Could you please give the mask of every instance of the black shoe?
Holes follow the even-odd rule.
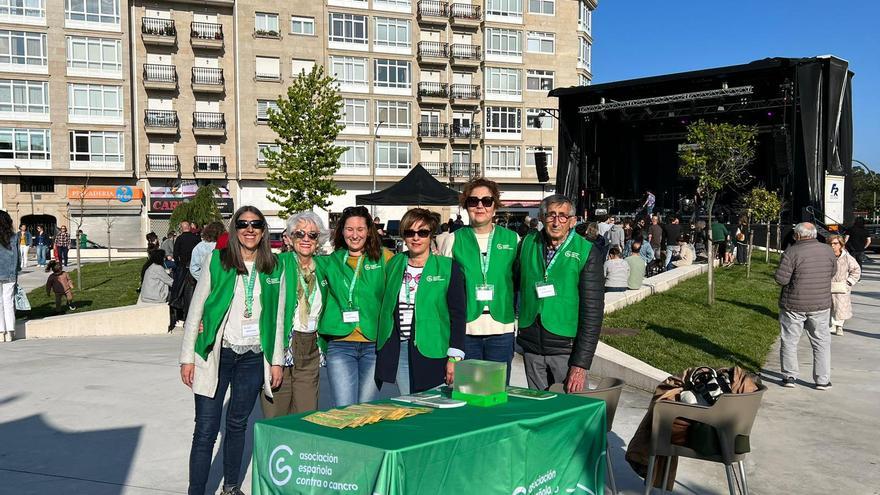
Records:
[[[824,384],[816,384],[816,385],[815,389],[824,391],[832,388],[832,384],[830,381]]]
[[[794,377],[789,376],[782,379],[780,383],[783,387],[790,388],[795,388],[796,386],[796,381]]]

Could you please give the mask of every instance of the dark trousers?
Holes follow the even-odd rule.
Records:
[[[861,251],[850,251],[851,256],[853,256],[857,262],[860,268],[862,268],[863,259],[865,251],[863,250]]]
[[[223,405],[227,390],[231,385],[231,395],[226,413],[226,430],[223,443],[223,460],[224,486],[238,486],[240,482],[240,474],[248,419],[261,388],[263,380],[263,353],[248,352],[240,355],[227,348],[221,348],[218,382],[217,389],[213,398],[195,395],[195,426],[190,457],[188,495],[204,495],[212,461],[213,449],[220,427]]]
[[[514,333],[510,333],[480,336],[466,335],[464,344],[465,359],[475,359],[507,363],[507,383],[509,385],[511,369],[511,363],[514,352]]]
[[[68,266],[68,254],[69,248],[65,246],[58,246],[58,259],[64,266]]]
[[[273,398],[268,398],[265,394],[261,394],[261,407],[265,418],[271,418],[315,410],[318,406],[319,388],[320,356],[316,333],[294,332],[294,366],[284,366],[282,384],[278,389],[273,391]]]

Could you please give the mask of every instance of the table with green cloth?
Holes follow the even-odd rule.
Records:
[[[507,495],[604,494],[606,434],[605,402],[581,396],[559,395],[548,400],[532,400],[510,397],[508,403],[486,408],[471,406],[447,409],[435,409],[428,413],[396,421],[384,421],[356,428],[336,429],[304,421],[301,414],[260,421],[255,424],[253,460],[253,495],[284,494],[356,494],[379,495],[428,494],[502,494]]]

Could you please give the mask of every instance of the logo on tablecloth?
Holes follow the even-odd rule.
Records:
[[[269,475],[273,483],[277,486],[284,486],[289,482],[293,475],[293,469],[288,465],[284,465],[287,458],[283,456],[284,452],[288,455],[293,455],[292,449],[285,445],[280,445],[272,451],[269,460]],[[276,477],[276,474],[279,474],[283,477]],[[282,455],[278,455],[281,451]]]

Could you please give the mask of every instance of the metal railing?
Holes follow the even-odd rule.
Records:
[[[173,37],[177,35],[174,21],[175,20],[149,17],[144,17],[142,20],[142,34],[157,36],[162,36]]]
[[[427,97],[448,98],[448,86],[446,83],[432,82],[419,82],[418,84],[417,93],[419,97]]]
[[[479,163],[457,162],[449,163],[449,171],[448,175],[451,177],[461,177],[474,178],[479,176]]]
[[[224,113],[214,112],[193,112],[193,129],[226,129],[225,117]]]
[[[450,137],[455,138],[465,138],[480,139],[480,124],[465,125],[457,124],[452,124],[450,127]]]
[[[421,41],[417,44],[418,56],[420,57],[449,58],[449,47],[448,43],[428,41]]]
[[[204,172],[226,172],[226,160],[224,156],[197,156],[194,157],[194,170]]]
[[[222,25],[217,23],[195,22],[191,22],[191,38],[210,40],[223,40],[223,34]]]
[[[168,172],[175,172],[179,171],[179,161],[177,155],[147,154],[146,157],[146,167],[147,171]]]
[[[153,82],[158,82],[177,83],[177,75],[175,66],[171,65],[149,64],[144,64],[144,70],[143,75],[144,81]]]
[[[422,122],[418,124],[418,137],[423,137],[444,138],[448,137],[448,124],[441,123]]]
[[[417,4],[417,12],[419,16],[448,17],[448,3],[434,0],[420,0]]]
[[[197,67],[192,67],[192,84],[207,85],[223,85],[224,83],[223,69],[219,68]]]
[[[458,3],[453,3],[450,7],[450,17],[461,19],[481,20],[481,8],[479,5],[475,5]]]
[[[145,110],[144,125],[147,127],[172,128],[178,128],[179,122],[177,112],[172,110]]]
[[[419,162],[418,164],[424,168],[428,172],[433,175],[438,176],[445,176],[448,165],[448,163],[444,162]]]
[[[450,94],[453,99],[475,99],[479,100],[481,96],[480,85],[462,84],[452,84],[450,88]]]
[[[468,60],[473,60],[477,61],[481,60],[481,48],[479,45],[461,44],[452,44],[450,48],[451,52],[451,56],[453,59]]]

